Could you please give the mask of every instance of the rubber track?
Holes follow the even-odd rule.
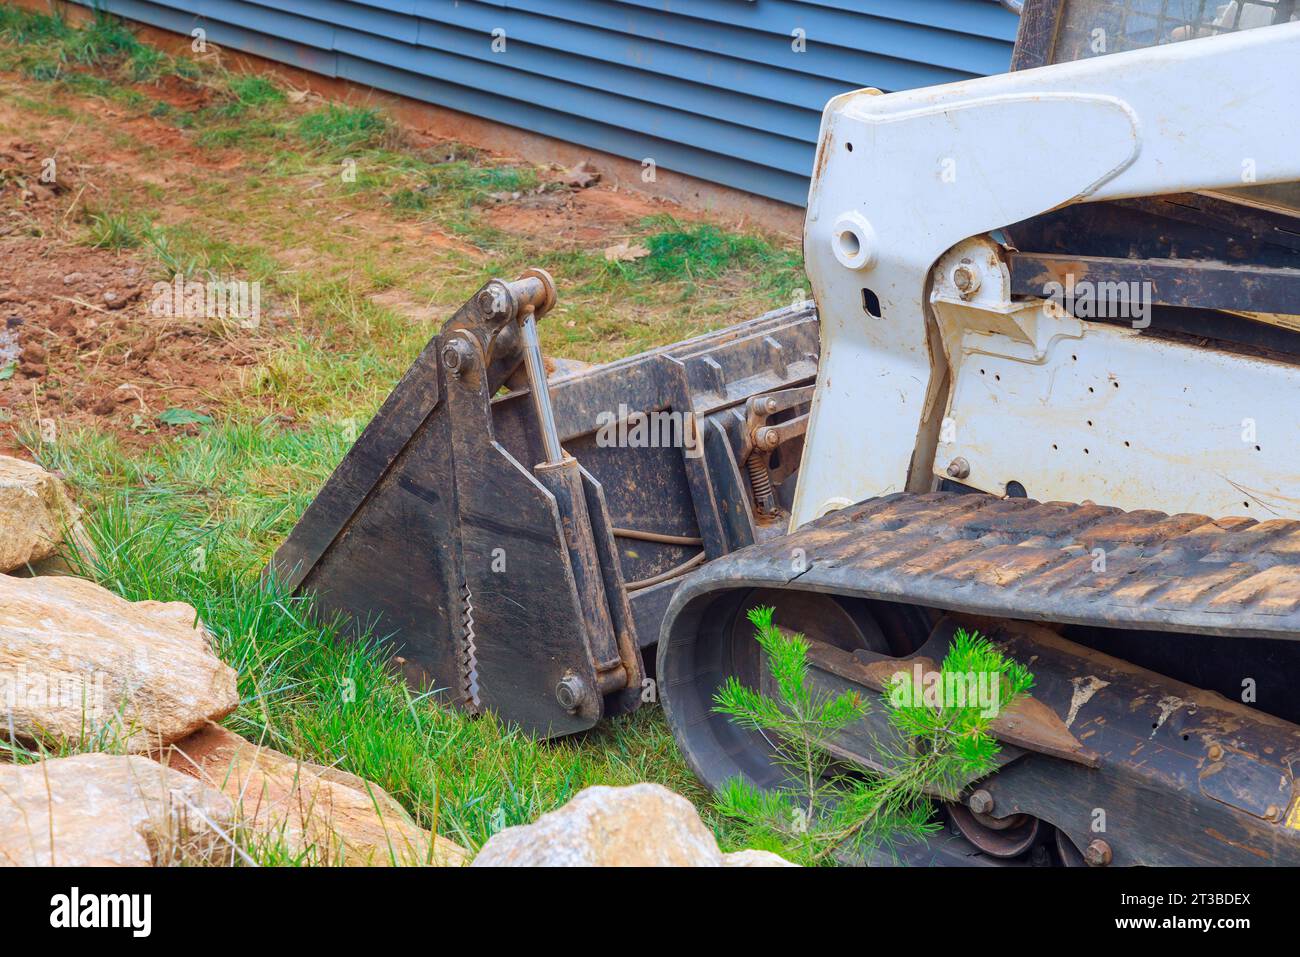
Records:
[[[1260,637],[1300,638],[1300,520],[1212,519],[1203,515],[1121,510],[1097,505],[996,498],[982,494],[937,493],[902,493],[868,500],[826,516],[788,535],[717,559],[682,584],[672,603],[677,608],[696,595],[722,587],[775,585],[907,602],[956,611],[1041,621]]]

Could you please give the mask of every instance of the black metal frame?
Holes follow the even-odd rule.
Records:
[[[1188,193],[1100,203],[1071,205],[1009,226],[1003,231],[1010,241],[1009,259],[1013,294],[1042,297],[1045,284],[1069,274],[1096,282],[1144,282],[1152,293],[1153,319],[1145,334],[1214,339],[1222,344],[1264,351],[1293,360],[1300,357],[1300,331],[1241,317],[1238,312],[1294,314],[1300,312],[1300,213],[1239,202],[1220,194]],[[1012,62],[1013,71],[1057,62],[1057,44],[1070,0],[1027,0],[1023,13]]]
[[[1011,63],[1011,71],[1043,66],[1053,62],[1053,54],[1064,8],[1064,0],[1026,0],[1021,16]]]
[[[1041,66],[1061,61],[1060,42],[1071,0],[1025,0],[1011,65],[1013,71]],[[1208,10],[1217,6],[1218,0],[1202,0],[1198,9],[1202,15],[1190,18],[1169,12],[1169,0],[1164,0],[1158,12],[1152,13],[1136,11],[1141,18],[1154,22],[1157,34],[1166,31],[1175,26],[1192,26],[1198,36],[1221,32],[1231,32],[1238,28],[1236,23],[1222,29],[1206,23]],[[1299,0],[1243,0],[1250,5],[1270,8],[1274,11],[1275,23],[1287,21],[1296,14]],[[1121,11],[1119,36],[1111,39],[1117,48],[1111,52],[1123,50],[1122,40],[1128,20],[1122,12],[1125,6],[1121,0],[1114,0],[1112,5]],[[1236,17],[1239,23],[1243,7],[1238,5]]]

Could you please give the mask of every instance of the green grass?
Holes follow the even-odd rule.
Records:
[[[130,79],[138,83],[154,82],[173,71],[173,60],[166,53],[154,47],[138,44],[131,51],[127,63]]]
[[[145,455],[128,454],[102,433],[65,434],[58,445],[41,445],[35,435],[26,437],[47,467],[61,469],[81,491],[98,554],[89,571],[106,586],[132,600],[186,601],[194,606],[215,640],[220,656],[238,670],[241,705],[225,723],[238,733],[282,751],[341,768],[380,784],[428,826],[475,849],[500,827],[529,822],[592,784],[628,784],[651,779],[700,799],[699,787],[678,755],[660,714],[655,709],[612,721],[580,739],[542,743],[490,716],[474,720],[438,705],[433,694],[413,692],[387,672],[379,640],[346,640],[333,626],[314,624],[308,603],[259,578],[259,569],[347,445],[343,429],[327,422],[297,432],[268,421],[225,420],[195,436],[172,439]]]
[[[391,132],[391,125],[387,118],[377,110],[332,104],[306,114],[297,122],[297,133],[308,146],[338,151],[380,145]]]
[[[122,214],[110,213],[92,213],[89,218],[87,240],[92,247],[118,250],[138,247],[142,243],[144,227],[130,217]]]
[[[537,170],[533,167],[508,165],[480,166],[463,161],[455,161],[436,165],[422,170],[424,182],[417,186],[404,186],[388,197],[389,204],[397,210],[422,212],[441,211],[445,217],[455,206],[464,209],[482,205],[498,197],[533,191],[541,185]]]
[[[257,145],[263,142],[284,139],[284,129],[281,124],[269,119],[255,117],[238,123],[225,123],[220,121],[202,124],[199,128],[195,141],[198,146],[221,149],[244,148]],[[223,112],[217,115],[228,115]]]
[[[143,51],[143,46],[121,21],[105,16],[97,16],[85,27],[71,31],[63,37],[62,48],[70,60],[88,66],[100,65],[124,57],[132,56]]]
[[[76,77],[78,67],[124,66],[124,76],[136,81],[154,79],[166,71],[171,58],[162,52],[141,43],[122,22],[106,15],[98,15],[83,27],[75,28],[62,19],[8,7],[0,8],[0,37],[12,45],[0,65],[17,67],[33,78],[47,80]]]
[[[712,224],[682,225],[669,216],[648,221],[650,225],[662,227],[641,240],[650,251],[650,256],[617,267],[636,277],[654,280],[686,280],[717,277],[724,272],[738,268],[752,269],[758,282],[766,286],[786,281],[802,269],[800,258],[793,252],[778,249],[762,238],[725,231]]]
[[[8,6],[0,6],[0,37],[17,44],[26,44],[56,42],[63,42],[74,30],[63,19]]]
[[[227,86],[234,102],[239,104],[243,109],[252,109],[285,102],[286,97],[283,91],[269,78],[255,74],[229,75]]]

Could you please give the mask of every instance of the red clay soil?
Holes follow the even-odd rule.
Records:
[[[515,235],[543,242],[556,249],[585,248],[597,250],[616,241],[614,237],[628,231],[646,217],[668,213],[681,220],[704,220],[704,215],[655,198],[600,186],[585,189],[528,193],[516,200],[499,204],[489,209],[485,218],[492,226]]]
[[[188,427],[165,427],[157,421],[158,412],[174,407],[205,411],[218,391],[256,358],[249,347],[218,337],[194,321],[153,317],[148,309],[158,267],[142,255],[87,247],[58,237],[80,186],[61,170],[59,181],[48,185],[39,182],[40,158],[50,154],[46,145],[0,141],[0,454],[19,453],[18,430],[46,420],[45,428],[58,430],[89,422],[111,429],[133,446]]]

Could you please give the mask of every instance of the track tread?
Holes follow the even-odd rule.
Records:
[[[711,562],[684,591],[739,578],[763,581],[800,579],[797,587],[848,589],[868,597],[895,598],[942,607],[1040,620],[1300,638],[1300,521],[1212,517],[1190,513],[1172,515],[1152,510],[1129,511],[1087,503],[1040,502],[952,492],[902,493],[868,500],[833,513],[786,536]],[[791,549],[798,547],[806,554],[807,570],[789,575]]]

